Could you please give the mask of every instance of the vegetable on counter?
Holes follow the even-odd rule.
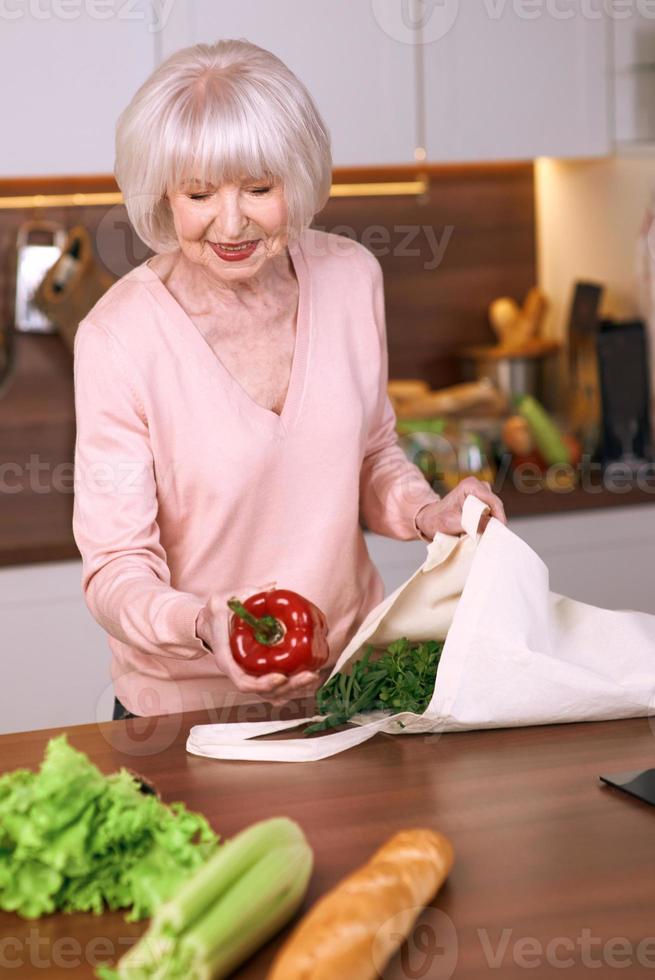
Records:
[[[535,447],[534,439],[528,420],[519,415],[512,415],[505,420],[502,427],[501,434],[503,443],[506,449],[515,456],[520,457],[525,457],[534,451]]]
[[[304,729],[304,734],[312,734],[344,724],[356,714],[377,710],[386,710],[395,713],[405,712],[424,713],[432,697],[439,662],[444,645],[443,641],[410,642],[405,636],[389,644],[379,659],[369,660],[375,647],[368,645],[362,659],[352,664],[348,674],[338,672],[317,692],[316,697],[319,714],[328,716],[321,721]]]
[[[530,395],[518,396],[516,400],[519,415],[527,421],[536,445],[547,465],[565,464],[570,462],[570,454],[567,446],[558,427],[540,403]]]
[[[449,839],[430,829],[411,829],[398,832],[376,852],[368,863],[350,875],[317,902],[303,918],[275,959],[267,980],[361,980],[374,980],[383,974],[387,962],[409,934],[423,907],[432,900],[449,874],[455,856]]]
[[[273,818],[255,824],[228,840],[200,870],[184,884],[177,894],[157,911],[148,929],[139,942],[123,956],[116,970],[101,966],[96,972],[103,980],[146,980],[158,978],[169,980],[218,980],[227,976],[282,928],[298,909],[305,895],[313,864],[312,851],[298,824],[286,818]]]
[[[529,467],[542,477],[546,488],[555,492],[571,489],[578,481],[577,469],[582,459],[582,445],[572,434],[561,432],[540,403],[530,396],[517,396],[516,400],[520,413],[506,419],[502,428],[502,440],[505,447],[512,455],[510,465],[513,470]]]
[[[140,782],[125,769],[105,777],[85,755],[70,746],[64,734],[50,740],[39,773],[22,768],[0,776],[0,908],[31,919],[59,910],[66,912],[86,911],[100,914],[107,906],[111,909],[132,907],[126,919],[131,922],[148,916],[179,887],[181,883],[217,849],[217,837],[203,816],[188,811],[182,803],[164,804],[152,792],[144,794]]]
[[[273,672],[288,675],[304,670],[316,671],[327,662],[329,655],[327,638],[328,626],[325,616],[316,605],[293,591],[282,589],[272,589],[252,595],[242,603],[235,596],[226,603],[233,612],[229,625],[229,640],[233,659],[249,674],[262,675]]]

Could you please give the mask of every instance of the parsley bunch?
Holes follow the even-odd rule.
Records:
[[[349,673],[337,673],[317,693],[318,711],[327,717],[305,729],[305,734],[312,734],[342,725],[358,713],[376,710],[386,710],[393,714],[407,711],[419,714],[425,711],[433,694],[437,670],[444,644],[440,640],[410,643],[405,636],[390,644],[378,659],[370,660],[374,647],[369,644],[362,659],[353,664]]]

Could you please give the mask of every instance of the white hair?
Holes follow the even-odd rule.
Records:
[[[192,177],[217,186],[226,181],[237,182],[245,175],[279,181],[283,185],[288,214],[287,229],[290,239],[299,234],[328,200],[331,181],[330,135],[307,89],[277,56],[245,40],[222,40],[212,44],[197,44],[170,55],[145,81],[117,120],[115,174],[131,221],[139,237],[155,252],[172,251],[178,244],[166,192]]]

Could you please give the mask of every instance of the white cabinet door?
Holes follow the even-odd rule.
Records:
[[[0,10],[0,131],[3,137],[0,158],[0,178],[43,175],[112,173],[114,162],[114,128],[117,117],[155,65],[156,26],[149,0],[107,0],[69,3],[9,2]]]
[[[281,58],[308,88],[331,133],[334,165],[412,163],[415,146],[414,79],[412,46],[397,40],[389,26],[387,14],[393,19],[397,0],[270,0],[240,0],[231,4],[214,0],[191,0],[174,5],[162,35],[162,54],[167,55],[188,44],[200,42],[210,43],[219,39],[242,38],[268,49]]]
[[[655,9],[648,18],[636,6],[625,16],[612,18],[615,104],[614,108],[615,138],[618,144],[653,144],[655,140]]]
[[[607,58],[608,18],[584,16],[577,4],[514,0],[470,0],[449,6],[458,13],[450,29],[446,20],[442,24],[443,35],[427,20],[423,28],[426,90],[427,155],[430,162],[527,159],[542,155],[563,157],[605,155],[610,151],[608,124],[609,92]]]
[[[614,508],[592,512],[518,519],[511,522],[512,529],[540,555],[549,568],[551,589],[556,592],[604,608],[638,610],[655,614],[655,589],[653,585],[653,568],[655,564],[655,504],[644,504],[639,506]]]
[[[389,594],[410,577],[425,560],[426,552],[426,544],[419,540],[411,541],[401,541],[366,531],[364,535],[370,557],[373,563],[377,568],[385,585],[385,595]]]
[[[70,561],[0,569],[0,733],[79,724],[110,719],[113,700],[109,671],[110,657],[106,634],[89,613],[81,592],[81,562]]]

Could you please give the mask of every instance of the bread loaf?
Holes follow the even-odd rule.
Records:
[[[419,379],[390,379],[388,382],[388,391],[389,395],[401,400],[404,399],[416,397],[429,391],[430,387],[429,382]]]
[[[426,381],[419,379],[393,379],[388,381],[387,391],[393,408],[396,413],[402,410],[404,405],[408,402],[430,391],[430,385]]]
[[[505,396],[489,381],[484,379],[479,381],[458,384],[442,389],[434,390],[403,402],[401,408],[397,413],[399,417],[419,419],[453,414],[483,407],[495,412],[503,408],[506,402]]]
[[[431,901],[448,875],[453,863],[453,849],[449,840],[439,833],[428,829],[412,829],[398,832],[375,853],[368,863],[350,875],[317,902],[302,920],[278,955],[268,976],[268,980],[377,980],[380,971],[410,932],[423,907]]]

